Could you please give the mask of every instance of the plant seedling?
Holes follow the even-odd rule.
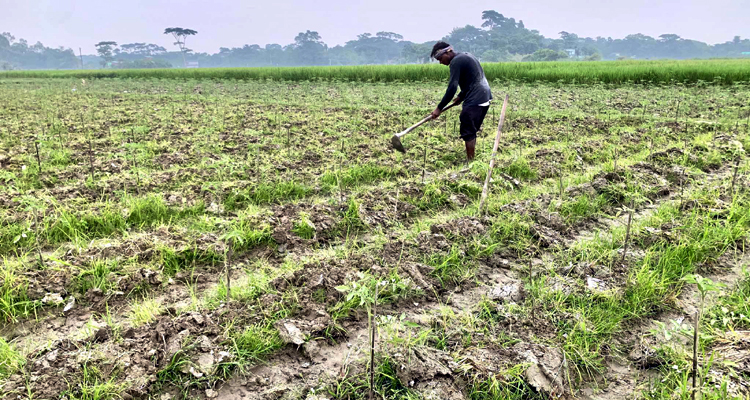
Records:
[[[693,387],[692,398],[695,399],[697,394],[700,390],[697,383],[699,375],[698,366],[699,328],[699,323],[703,310],[705,299],[710,292],[717,292],[726,285],[719,283],[715,283],[710,279],[697,274],[691,274],[682,278],[683,281],[696,285],[699,291],[700,297],[700,305],[695,315],[694,324],[693,351],[693,376],[692,385]]]

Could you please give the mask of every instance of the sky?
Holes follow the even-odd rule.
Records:
[[[342,44],[365,32],[389,31],[402,34],[407,41],[420,42],[440,39],[456,27],[481,24],[481,11],[495,10],[509,17],[524,21],[526,28],[538,30],[544,36],[557,38],[560,31],[575,33],[580,36],[621,38],[631,33],[641,33],[655,37],[661,34],[670,33],[712,44],[731,40],[736,35],[750,38],[750,0],[619,0],[532,0],[509,2],[470,0],[305,0],[209,0],[0,0],[0,32],[10,32],[17,38],[25,38],[31,45],[39,41],[49,47],[82,48],[84,54],[95,54],[94,42],[115,41],[120,44],[138,42],[156,43],[170,49],[174,40],[162,32],[168,27],[182,27],[197,30],[199,35],[188,38],[187,46],[195,51],[214,53],[221,47],[240,47],[246,44],[291,43],[299,31],[316,30],[329,46]]]

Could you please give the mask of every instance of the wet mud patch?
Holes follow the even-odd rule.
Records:
[[[276,206],[272,210],[271,222],[273,227],[272,232],[272,238],[282,251],[290,250],[295,248],[327,243],[338,235],[339,219],[331,206],[319,204],[311,205],[300,203]]]
[[[28,380],[19,375],[12,376],[4,389],[9,393],[26,393],[30,391],[43,398],[53,398],[62,393],[78,395],[96,383],[110,382],[122,394],[131,397],[143,397],[155,391],[185,390],[171,387],[178,382],[194,382],[190,385],[203,386],[212,382],[220,377],[222,365],[230,361],[231,357],[227,347],[223,344],[226,338],[220,325],[221,315],[217,313],[188,313],[174,318],[170,315],[161,315],[155,322],[135,328],[114,329],[108,326],[102,326],[92,332],[90,337],[79,341],[67,339],[60,340],[43,349],[29,355],[26,370],[29,376]],[[171,374],[172,379],[163,385],[160,377],[164,374]],[[193,391],[204,392],[196,387]]]
[[[576,168],[581,168],[583,161],[577,153],[573,155],[568,155],[557,149],[541,149],[536,151],[534,155],[530,157],[530,165],[537,173],[537,178],[541,180],[560,176],[571,164]]]
[[[361,219],[370,229],[378,227],[389,227],[408,220],[419,213],[419,209],[407,201],[409,196],[421,192],[420,189],[413,187],[407,187],[402,190],[387,190],[375,189],[362,194],[356,197],[355,200],[359,205],[359,215]]]

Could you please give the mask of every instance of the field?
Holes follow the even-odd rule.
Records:
[[[222,399],[691,399],[695,360],[702,399],[741,399],[750,397],[750,286],[745,249],[750,231],[750,202],[747,149],[750,145],[750,90],[746,84],[566,84],[493,81],[494,102],[477,143],[477,160],[468,166],[457,132],[458,112],[452,110],[404,138],[407,155],[390,150],[390,136],[426,116],[444,91],[444,82],[343,82],[198,79],[97,79],[36,74],[0,78],[0,369],[0,396],[15,399],[217,398]],[[486,209],[477,209],[505,93],[510,99]],[[698,358],[692,359],[696,324]]]
[[[564,61],[560,62],[483,63],[483,68],[489,81],[530,83],[535,82],[577,84],[718,84],[722,85],[747,84],[750,80],[750,59],[718,59],[714,60],[679,60],[579,62]],[[206,69],[75,70],[45,71],[18,71],[0,72],[0,78],[113,78],[206,79],[258,80],[265,79],[288,81],[398,82],[410,82],[447,81],[448,69],[433,63],[424,65],[315,67],[214,68]]]

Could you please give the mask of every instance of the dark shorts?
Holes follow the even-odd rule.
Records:
[[[478,132],[489,109],[489,106],[469,106],[467,107],[463,107],[459,117],[460,121],[460,137],[466,142],[476,139]]]

